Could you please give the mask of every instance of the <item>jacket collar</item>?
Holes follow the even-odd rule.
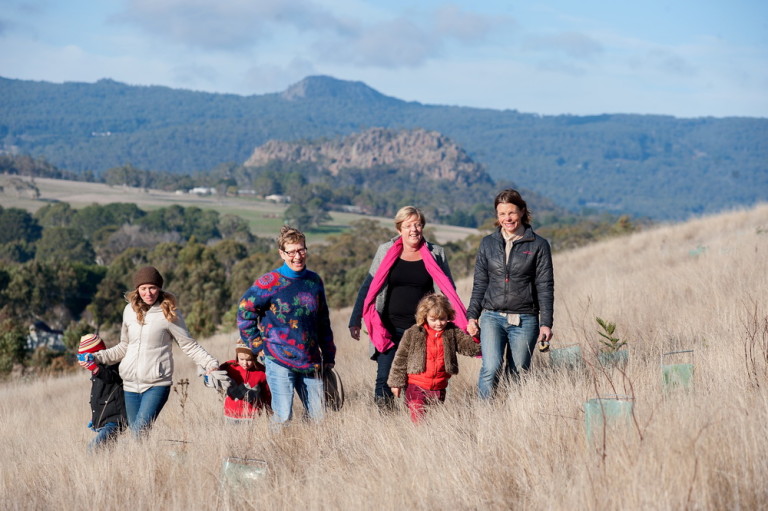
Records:
[[[519,241],[530,241],[535,239],[534,232],[531,226],[526,226],[525,230],[522,236]],[[501,232],[501,228],[499,226],[492,234],[493,237],[498,240],[503,244],[505,241],[503,236]]]

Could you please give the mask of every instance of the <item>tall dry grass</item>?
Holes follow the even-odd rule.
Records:
[[[382,417],[370,400],[375,369],[364,342],[356,343],[346,335],[347,309],[332,314],[339,350],[337,367],[348,394],[342,411],[330,413],[320,425],[298,421],[281,431],[272,432],[263,418],[247,428],[223,424],[220,397],[197,381],[191,362],[178,352],[176,382],[189,377],[188,398],[175,391],[148,438],[138,442],[124,434],[112,450],[87,454],[88,379],[85,373],[39,381],[6,383],[0,389],[0,509],[10,509],[310,509],[766,509],[768,503],[768,371],[766,367],[768,300],[768,205],[696,220],[594,245],[556,256],[556,335],[553,348],[577,342],[585,354],[587,370],[551,369],[548,355],[535,354],[534,369],[518,382],[505,386],[495,401],[481,404],[473,395],[479,360],[461,358],[461,373],[452,380],[445,405],[431,411],[425,424],[412,426],[405,412]],[[633,421],[586,442],[584,403],[593,396],[624,393],[634,399]],[[696,380],[692,392],[663,393],[660,379],[660,356],[666,351],[694,349]],[[598,344],[596,315],[617,324],[617,335],[629,342],[630,361],[626,369],[602,369],[594,361]],[[251,488],[233,488],[221,474],[222,461],[229,455],[267,460],[269,473]],[[221,360],[229,359],[234,333],[207,339],[205,345]],[[459,291],[467,297],[471,283],[462,282]],[[752,347],[751,363],[744,355]]]

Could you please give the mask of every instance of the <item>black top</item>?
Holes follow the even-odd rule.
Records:
[[[390,270],[387,282],[387,298],[383,316],[385,325],[390,330],[392,327],[406,329],[415,324],[415,314],[417,305],[421,298],[434,290],[433,280],[427,271],[423,260],[413,261],[408,261],[397,259]]]

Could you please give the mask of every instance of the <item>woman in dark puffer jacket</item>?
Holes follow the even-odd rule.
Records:
[[[532,230],[530,213],[525,202],[516,190],[508,189],[497,194],[494,202],[497,218],[498,230],[482,240],[476,260],[472,293],[467,313],[469,334],[474,336],[480,333],[483,361],[478,384],[480,398],[491,398],[498,383],[505,354],[507,359],[506,373],[513,376],[530,367],[532,353],[538,339],[543,349],[547,348],[552,337],[554,290],[554,280],[550,244]]]

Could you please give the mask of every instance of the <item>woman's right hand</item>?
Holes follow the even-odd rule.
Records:
[[[361,327],[352,326],[350,328],[349,326],[349,331],[352,338],[358,341],[360,340],[360,335]]]

